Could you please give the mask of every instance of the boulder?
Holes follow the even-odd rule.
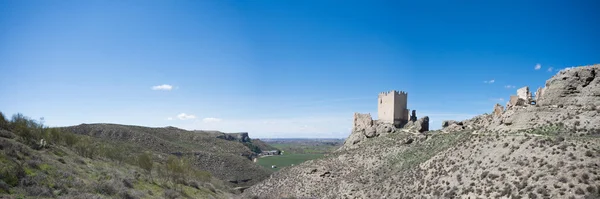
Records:
[[[442,128],[445,128],[451,126],[452,124],[456,124],[460,123],[454,120],[446,120],[442,122]],[[462,125],[461,123],[460,125]]]
[[[426,116],[419,119],[415,122],[414,121],[414,125],[418,131],[422,133],[422,132],[429,131],[429,118],[430,117]]]
[[[507,104],[507,109],[510,108],[517,106],[524,106],[526,104],[525,100],[521,98],[518,96],[510,96],[510,98]]]
[[[504,111],[504,107],[502,105],[498,104],[497,103],[494,107],[493,115],[497,117],[501,116]]]
[[[367,138],[371,138],[376,137],[379,135],[376,128],[372,126],[370,127],[369,127],[364,130],[364,134]]]
[[[456,123],[454,123],[444,129],[445,132],[451,132],[464,130],[466,128],[462,125],[460,125]]]

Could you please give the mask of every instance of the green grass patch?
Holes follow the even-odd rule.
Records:
[[[277,171],[282,168],[287,167],[293,165],[291,164],[297,165],[303,162],[310,160],[319,158],[323,156],[323,154],[285,154],[283,155],[275,156],[271,156],[259,158],[257,163],[262,166],[268,169],[275,171]],[[277,168],[271,168],[272,164],[277,166]]]

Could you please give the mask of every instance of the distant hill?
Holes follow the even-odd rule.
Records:
[[[230,140],[219,138],[215,135],[225,134],[218,132],[189,131],[173,127],[159,128],[112,124],[83,124],[81,125],[60,128],[61,130],[81,135],[85,135],[101,139],[106,141],[128,145],[132,151],[150,151],[165,154],[173,154],[183,156],[189,156],[194,160],[194,164],[203,170],[209,171],[218,178],[236,185],[237,186],[247,186],[260,181],[268,176],[271,172],[255,164],[250,160],[257,155],[247,145],[234,139]]]

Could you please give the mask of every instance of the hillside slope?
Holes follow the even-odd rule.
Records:
[[[61,131],[56,128],[48,128],[33,120],[19,114],[13,116],[11,120],[6,120],[0,112],[0,198],[182,198],[231,198],[237,191],[221,180],[213,176],[208,172],[195,166],[187,158],[155,152],[142,150],[136,151],[135,144],[132,145],[108,141],[83,135],[78,135],[65,131]]]
[[[191,158],[194,164],[203,170],[208,171],[213,175],[222,180],[232,183],[232,186],[247,186],[259,182],[268,176],[271,172],[253,163],[250,159],[257,155],[252,151],[243,143],[233,140],[220,139],[214,136],[214,132],[207,133],[200,131],[189,131],[173,127],[159,128],[154,128],[135,126],[111,124],[83,124],[81,125],[61,128],[64,131],[95,137],[107,142],[111,142],[129,146],[131,151],[151,151],[156,153],[171,154]]]
[[[600,73],[600,64],[562,71],[546,82],[546,87],[542,89],[537,105],[522,103],[503,109],[495,108],[496,112],[460,122],[451,122],[442,130],[421,133],[412,129],[398,129],[387,126],[378,126],[368,134],[355,123],[355,128],[341,149],[325,157],[281,170],[266,180],[247,189],[242,197],[275,198],[295,197],[300,198],[600,198],[600,131],[597,127],[600,121],[600,78],[596,74]],[[354,120],[368,126],[375,125],[359,113]]]

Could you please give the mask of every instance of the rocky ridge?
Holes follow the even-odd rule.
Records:
[[[505,108],[498,104],[494,108],[493,114],[486,114],[467,120],[459,122],[451,121],[445,121],[442,125],[444,132],[450,132],[465,129],[478,129],[481,131],[505,131],[524,130],[552,125],[560,126],[563,128],[569,129],[569,133],[579,135],[596,135],[600,134],[600,75],[600,64],[590,66],[570,68],[561,71],[556,75],[546,81],[545,87],[536,89],[534,105],[528,103],[534,99],[528,87],[519,88],[516,96],[511,96]]]
[[[355,114],[353,131],[342,148],[320,159],[312,160],[296,166],[283,169],[265,180],[247,189],[242,197],[275,198],[293,197],[298,198],[458,198],[600,198],[600,139],[597,126],[600,122],[598,91],[600,80],[595,74],[600,71],[600,64],[563,70],[547,81],[545,87],[538,89],[534,97],[528,88],[519,89],[516,97],[512,97],[506,108],[496,104],[492,114],[486,114],[462,121],[444,121],[442,130],[419,132],[424,126],[412,124],[401,128],[379,123],[367,114]]]

